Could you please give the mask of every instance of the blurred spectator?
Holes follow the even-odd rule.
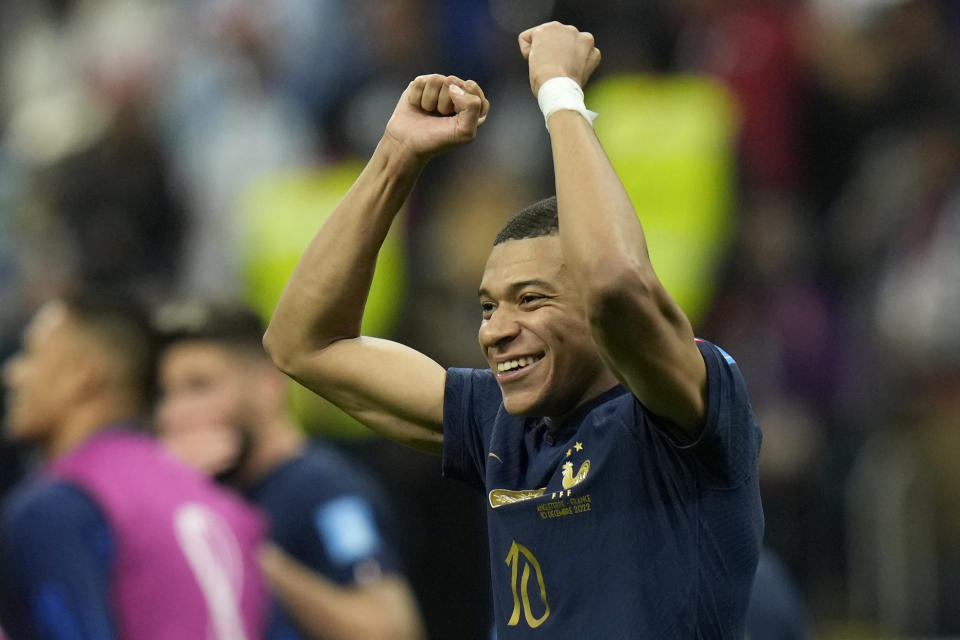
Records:
[[[163,88],[162,108],[164,132],[173,162],[172,177],[190,212],[187,240],[182,257],[183,289],[195,295],[238,295],[241,281],[240,227],[237,223],[239,196],[251,181],[269,173],[307,165],[315,161],[318,140],[303,106],[278,91],[275,65],[264,14],[270,4],[239,2],[204,2],[184,8],[178,17],[177,50]]]
[[[109,286],[130,286],[152,296],[169,292],[175,282],[183,216],[169,189],[166,168],[152,122],[154,76],[157,71],[160,29],[149,38],[149,24],[162,28],[162,11],[133,0],[104,3],[79,2],[60,5],[35,2],[4,10],[21,27],[8,44],[10,64],[4,69],[4,100],[10,119],[8,138],[12,166],[21,168],[28,180],[18,199],[25,215],[12,214],[28,229],[38,225],[29,212],[46,211],[47,220],[60,232],[66,246],[59,251],[52,247],[46,253],[66,263],[74,279]],[[56,16],[52,23],[43,22],[42,15]]]
[[[25,482],[4,501],[0,525],[0,614],[5,628],[18,640],[49,638],[181,638],[212,637],[231,640],[259,637],[265,621],[267,596],[255,557],[263,540],[264,524],[258,515],[238,499],[164,453],[150,437],[136,431],[153,393],[153,338],[147,318],[125,299],[84,291],[46,303],[27,327],[24,348],[3,366],[3,381],[9,398],[7,425],[11,438],[37,446],[48,463],[39,474]]]

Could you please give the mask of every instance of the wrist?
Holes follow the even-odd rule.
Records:
[[[410,175],[417,176],[430,158],[424,154],[419,153],[409,144],[399,139],[387,131],[383,136],[377,146],[372,158],[378,160],[377,164],[384,170],[401,175]]]
[[[598,114],[587,109],[584,102],[583,92],[578,83],[568,76],[554,76],[541,84],[537,94],[538,103],[544,116],[545,124],[548,124],[550,117],[555,113],[562,110],[575,111],[585,118],[591,125]]]

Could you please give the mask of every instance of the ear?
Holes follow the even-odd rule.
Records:
[[[67,378],[67,387],[72,396],[78,400],[87,399],[99,394],[102,389],[108,384],[111,374],[111,367],[105,355],[93,352],[83,354],[70,369],[66,374]]]

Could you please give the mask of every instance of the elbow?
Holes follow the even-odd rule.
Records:
[[[593,278],[583,290],[583,295],[587,318],[592,326],[605,326],[609,323],[619,323],[625,318],[654,312],[657,306],[658,293],[662,291],[662,287],[652,270],[623,268],[598,271],[598,276]]]
[[[646,269],[611,271],[584,296],[586,319],[597,337],[622,333],[624,320],[629,318],[637,330],[643,331],[643,327],[651,328],[665,324],[679,328],[687,323],[685,315],[663,286],[651,268]]]
[[[295,350],[285,341],[272,326],[269,326],[264,334],[262,341],[262,346],[271,359],[274,364],[279,370],[288,375],[294,375]]]

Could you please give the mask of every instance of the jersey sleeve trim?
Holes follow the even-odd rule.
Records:
[[[744,381],[735,360],[721,348],[707,341],[698,339],[697,344],[707,368],[707,401],[703,431],[695,441],[677,448],[692,452],[707,473],[707,486],[712,489],[734,489],[756,476],[761,436],[759,428],[749,403]]]

